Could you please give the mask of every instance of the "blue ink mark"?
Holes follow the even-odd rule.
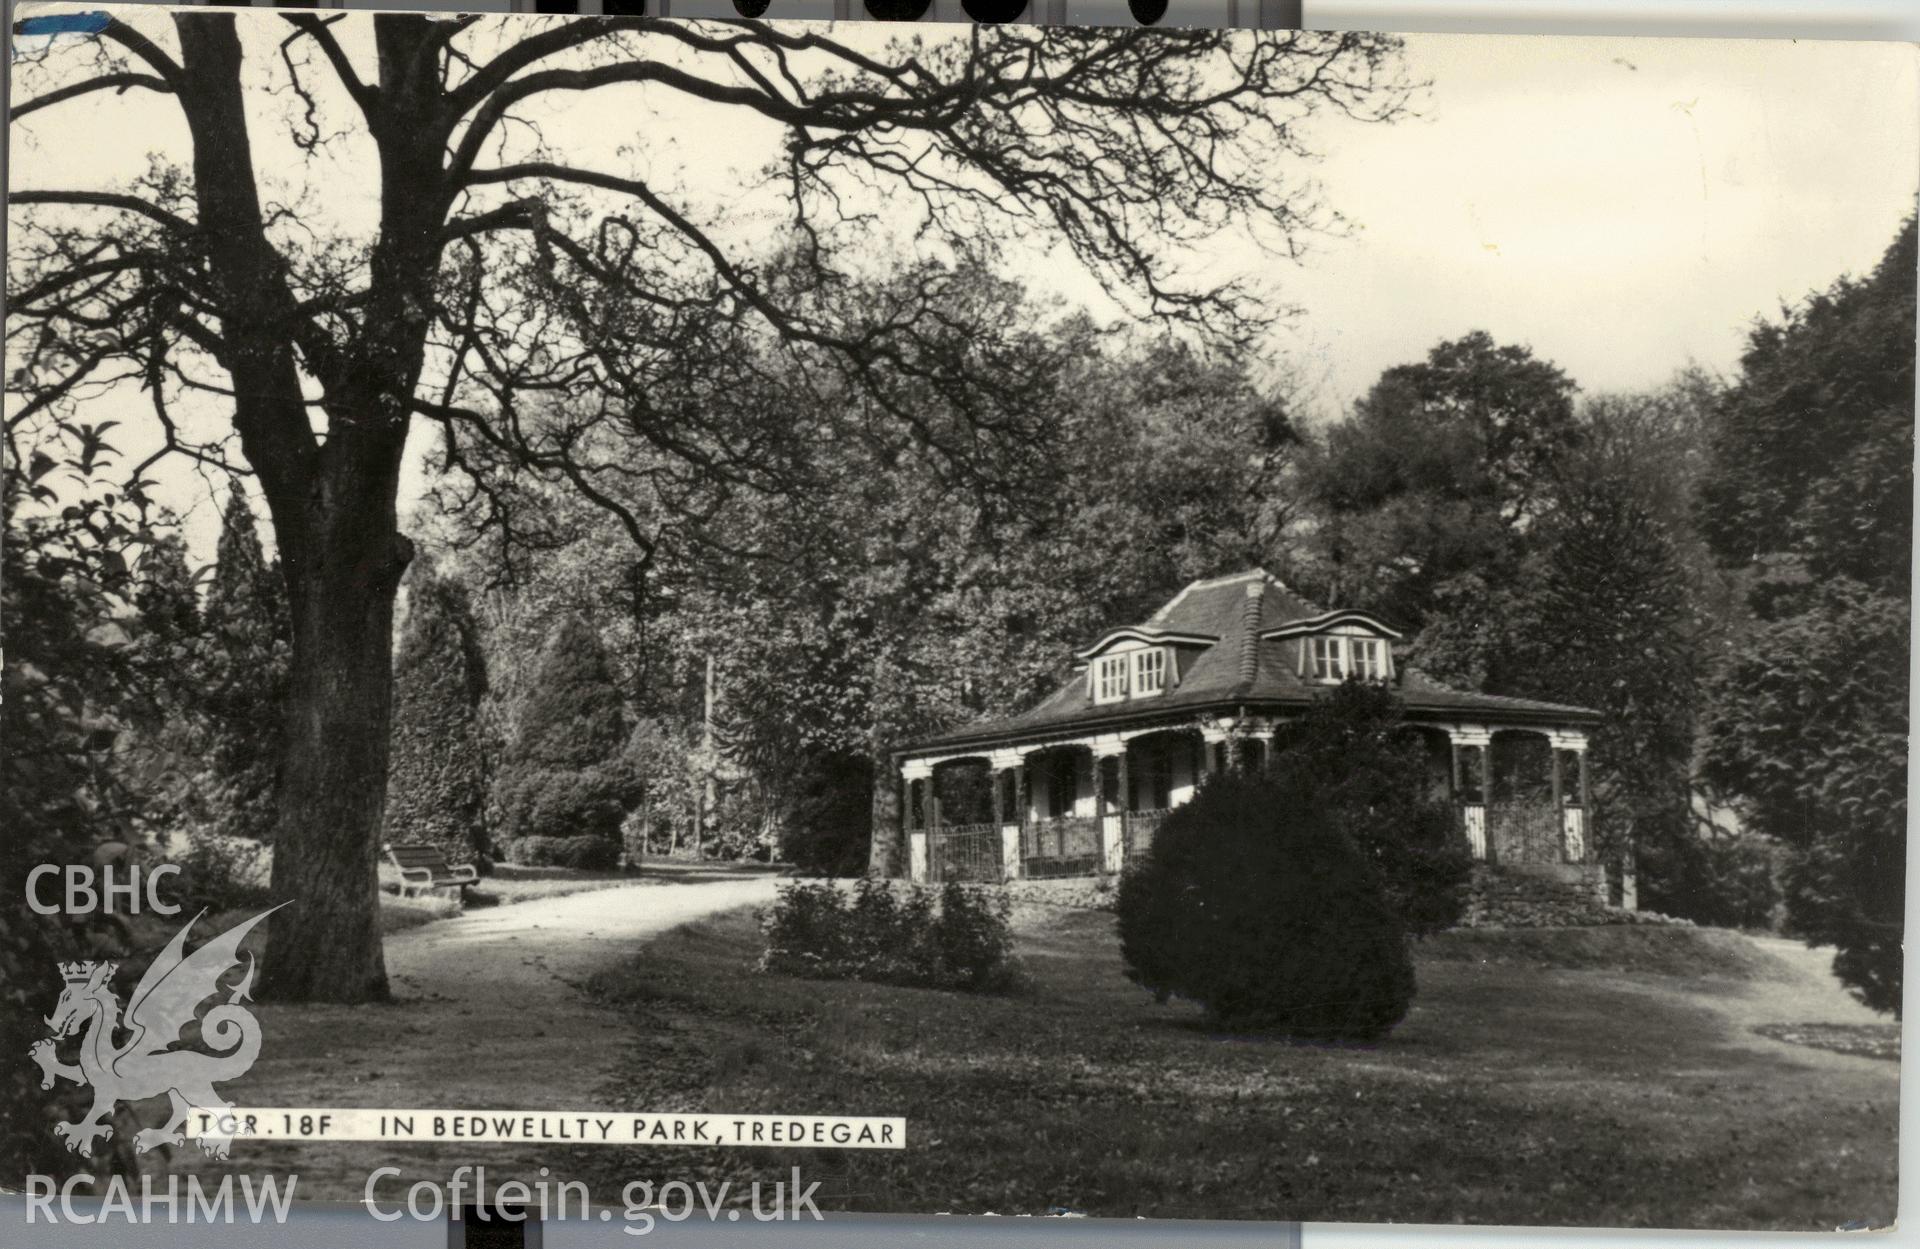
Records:
[[[79,13],[41,16],[23,18],[15,24],[14,33],[18,36],[47,36],[70,33],[93,34],[104,30],[111,21],[110,15],[102,12]]]

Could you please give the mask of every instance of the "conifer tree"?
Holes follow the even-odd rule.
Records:
[[[515,844],[526,839],[587,839],[602,845],[562,852],[562,861],[578,866],[610,865],[618,852],[620,825],[637,789],[623,752],[628,732],[619,690],[606,651],[596,632],[580,617],[564,618],[542,650],[535,677],[518,711],[514,732],[495,785],[496,817],[510,858],[540,857],[548,851]]]
[[[452,864],[472,862],[488,850],[484,817],[487,778],[478,706],[486,685],[484,661],[478,641],[478,630],[465,587],[456,579],[440,575],[423,559],[410,575],[407,623],[397,652],[385,830],[390,843],[429,843],[441,847]]]
[[[133,730],[121,742],[119,768],[147,797],[149,817],[170,830],[207,826],[209,813],[208,794],[219,787],[207,769],[209,728],[207,700],[210,656],[196,580],[178,530],[153,534],[132,573],[132,601],[137,616],[128,658],[142,674],[151,696],[130,705],[128,719]]]
[[[266,558],[245,491],[236,483],[226,503],[215,569],[203,615],[209,645],[206,668],[205,705],[209,721],[209,798],[217,829],[227,834],[265,840],[272,838],[276,817],[275,791],[282,752],[291,635],[284,584],[276,562]]]
[[[185,544],[176,532],[156,536],[139,561],[136,571],[134,601],[144,636],[166,643],[192,638],[201,628],[201,614],[193,574],[187,562]]]

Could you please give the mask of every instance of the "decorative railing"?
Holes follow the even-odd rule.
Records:
[[[1509,802],[1490,804],[1487,808],[1487,834],[1492,858],[1498,862],[1560,863],[1584,861],[1584,837],[1572,829],[1565,810],[1558,810],[1550,803]]]
[[[1022,876],[1031,877],[1090,875],[1099,872],[1101,855],[1100,819],[1093,817],[1061,817],[1031,821],[1021,831]]]
[[[1587,862],[1587,829],[1586,810],[1581,807],[1567,807],[1564,811],[1564,822],[1563,837],[1567,860],[1574,862]]]
[[[1461,808],[1463,829],[1474,860],[1484,860],[1488,858],[1487,814],[1485,805],[1480,803],[1465,803]]]
[[[987,883],[1000,881],[1003,877],[1002,844],[999,826],[990,824],[944,826],[928,832],[928,879],[935,882],[954,881]]]
[[[1162,809],[1126,812],[1123,817],[1124,858],[1128,860],[1133,860],[1148,853],[1159,827],[1171,809]]]

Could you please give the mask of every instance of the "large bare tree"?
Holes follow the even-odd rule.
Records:
[[[643,547],[726,489],[783,489],[778,436],[728,419],[728,391],[759,345],[800,344],[867,388],[891,433],[957,470],[1019,426],[1010,396],[968,390],[984,346],[947,316],[946,277],[1015,235],[1064,248],[1129,311],[1245,340],[1274,308],[1257,290],[1195,277],[1194,247],[1237,232],[1284,255],[1327,218],[1301,168],[1313,113],[1387,120],[1406,103],[1395,41],[1361,34],[987,28],[883,37],[864,27],[374,15],[123,12],[91,36],[63,36],[19,65],[12,121],[57,144],[58,105],[124,108],[128,127],[175,109],[191,148],[101,186],[35,186],[33,149],[17,147],[9,336],[12,450],[95,395],[138,388],[163,454],[253,474],[266,501],[289,588],[295,637],[272,890],[299,903],[275,916],[262,987],[281,997],[357,1002],[386,995],[375,877],[387,768],[392,605],[412,548],[395,520],[404,449],[415,425],[438,426],[446,466],[468,469],[475,497],[511,526],[499,466],[567,483],[614,512]],[[647,153],[672,139],[648,119],[652,106],[704,110],[697,144],[725,145],[735,125],[779,128],[783,144],[754,192],[781,205],[778,230],[740,228],[710,207],[729,190],[655,173]],[[310,201],[276,202],[279,185],[303,177],[324,210],[344,160],[377,196],[377,219],[360,232],[321,229]],[[911,239],[925,262],[880,303],[834,298],[886,231]],[[556,118],[605,95],[601,124],[632,130],[637,156],[585,159]],[[909,397],[938,387],[951,420],[923,421]],[[639,474],[655,507],[628,507]]]

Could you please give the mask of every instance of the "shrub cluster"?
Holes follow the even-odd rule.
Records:
[[[1211,778],[1192,801],[1167,815],[1148,854],[1122,876],[1116,907],[1122,952],[1130,976],[1162,1000],[1176,996],[1202,1003],[1212,1024],[1229,1030],[1270,1033],[1306,1039],[1370,1041],[1380,1038],[1405,1016],[1416,989],[1405,927],[1387,896],[1375,863],[1342,832],[1337,816],[1315,792],[1283,781],[1230,775]]]
[[[784,887],[761,921],[765,947],[759,966],[763,972],[819,979],[853,979],[898,985],[977,991],[1001,991],[1015,980],[1010,921],[1011,903],[1003,891],[948,883],[936,892],[914,885],[898,891],[876,877],[862,878],[850,895],[831,882],[797,883]]]
[[[569,836],[551,836],[533,835],[517,838],[506,844],[508,862],[525,866],[553,866],[587,870],[608,870],[618,866],[621,844],[596,834]]]
[[[1780,883],[1791,857],[1786,847],[1773,839],[1755,834],[1709,838],[1696,835],[1670,839],[1662,845],[1646,847],[1639,855],[1640,901],[1643,906],[1712,926],[1768,930],[1779,928],[1784,894]]]
[[[495,815],[502,834],[509,840],[532,838],[559,839],[589,836],[605,841],[617,854],[629,799],[637,784],[617,760],[603,765],[586,769],[511,768],[503,771],[494,787]]]
[[[168,849],[167,860],[181,869],[166,900],[190,913],[205,909],[216,913],[242,907],[263,907],[271,903],[272,895],[268,886],[264,846],[246,839],[226,836],[207,828],[194,826],[183,835],[184,845],[176,844]]]

